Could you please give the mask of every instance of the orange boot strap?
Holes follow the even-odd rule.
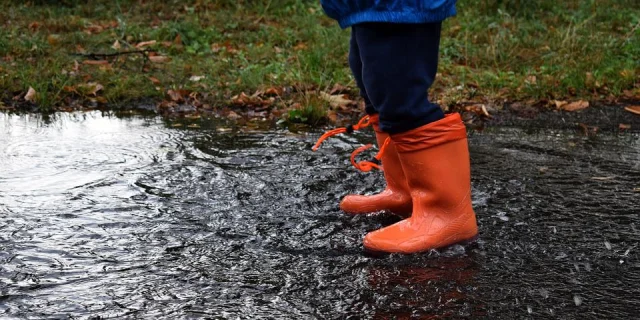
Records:
[[[312,149],[313,151],[317,151],[321,144],[327,139],[333,136],[344,133],[352,133],[355,131],[360,130],[367,127],[372,124],[370,115],[368,115],[360,119],[356,125],[350,125],[346,127],[342,128],[333,129],[326,132],[320,137]]]
[[[388,136],[384,143],[381,147],[379,152],[376,155],[373,160],[369,161],[365,161],[357,162],[355,161],[355,157],[362,152],[372,147],[372,144],[368,144],[360,147],[355,150],[352,154],[350,158],[352,165],[359,170],[363,172],[368,172],[375,168],[382,171],[384,169],[380,165],[380,161],[388,145],[392,141]]]

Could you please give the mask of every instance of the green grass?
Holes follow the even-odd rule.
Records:
[[[546,1],[511,1],[512,6],[499,1],[463,1],[459,7],[460,15],[455,19],[450,20],[443,39],[442,72],[453,77],[441,77],[441,84],[450,87],[460,84],[472,87],[473,93],[495,98],[518,99],[559,99],[570,98],[601,99],[611,95],[618,96],[625,90],[637,89],[640,77],[640,3],[632,0]]]
[[[339,30],[336,24],[324,15],[317,1],[288,0],[240,1],[171,0],[167,1],[109,0],[80,1],[76,0],[22,1],[13,0],[0,3],[0,99],[5,106],[27,104],[22,99],[30,86],[37,91],[35,105],[43,111],[104,104],[118,106],[146,99],[161,101],[169,89],[184,89],[199,92],[201,100],[215,108],[227,106],[231,97],[241,92],[251,93],[271,87],[300,86],[322,91],[338,83],[354,87],[347,61],[349,30]],[[638,96],[640,84],[640,2],[633,0],[504,1],[496,0],[465,0],[458,4],[459,15],[445,23],[441,51],[440,74],[433,90],[434,95],[442,104],[451,105],[476,100],[497,101],[567,99],[603,99],[631,93]],[[172,59],[166,63],[148,63],[141,54],[109,58],[110,66],[84,65],[85,58],[74,53],[116,53],[112,46],[117,40],[121,51],[136,50],[135,45],[152,39],[158,42],[149,48]],[[292,109],[282,113],[295,121],[316,122],[327,115],[328,104],[305,93],[290,97]],[[105,88],[95,95],[77,90],[69,90],[89,82],[99,83]],[[206,76],[199,81],[190,81],[191,76]]]

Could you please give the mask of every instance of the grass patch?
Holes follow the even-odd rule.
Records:
[[[44,111],[105,105],[122,105],[143,99],[159,102],[165,98],[168,90],[186,90],[199,93],[198,100],[212,109],[225,108],[232,97],[242,92],[249,93],[273,87],[303,86],[311,90],[291,97],[282,107],[291,109],[278,113],[293,121],[316,123],[328,115],[329,104],[307,93],[340,84],[355,87],[347,62],[349,30],[339,30],[336,24],[324,15],[317,1],[291,0],[245,1],[181,1],[96,0],[89,3],[73,0],[14,1],[0,3],[0,100],[7,106],[30,105]],[[566,99],[602,99],[627,95],[637,97],[640,89],[640,3],[634,0],[601,0],[535,1],[469,0],[458,3],[459,15],[445,23],[441,52],[440,75],[433,89],[435,97],[443,104],[450,105],[481,99],[495,101]],[[135,46],[147,41],[156,41],[144,47],[169,61],[152,62],[141,53],[101,58],[87,54],[108,54],[141,49]],[[24,96],[30,86],[38,92],[33,101],[24,102]],[[76,90],[88,83],[100,84],[102,90]],[[86,64],[86,60],[106,60],[106,64]]]

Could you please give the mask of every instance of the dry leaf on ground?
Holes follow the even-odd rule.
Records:
[[[563,107],[564,105],[568,104],[568,102],[563,100],[552,100],[551,102],[554,104],[557,109],[559,109]]]
[[[181,36],[182,35],[178,34],[177,35],[174,39],[173,44],[177,46],[182,46],[182,41]]]
[[[242,118],[242,117],[235,112],[234,111],[230,111],[227,116],[228,119],[235,120]]]
[[[301,42],[299,43],[292,48],[296,51],[303,50],[307,48],[307,45],[305,43]]]
[[[179,91],[173,90],[169,90],[168,89],[167,94],[172,101],[179,102],[184,100],[184,96],[182,90],[177,90]],[[188,96],[188,93],[187,94]]]
[[[136,48],[141,48],[152,45],[156,44],[158,42],[155,40],[150,40],[152,41],[147,41],[141,42],[136,45]]]
[[[29,87],[28,92],[25,94],[24,99],[27,101],[31,102],[35,102],[35,100],[37,92],[31,87]]]
[[[270,106],[275,102],[275,97],[267,97],[269,98],[264,97],[264,92],[258,91],[250,96],[249,96],[242,92],[238,95],[231,97],[231,103],[237,106],[250,107],[255,107],[260,108]]]
[[[637,115],[640,115],[640,106],[627,106],[629,107],[625,107],[625,110],[629,112],[633,113]]]
[[[579,101],[573,102],[562,106],[561,109],[562,110],[571,112],[585,109],[590,106],[588,101],[581,100]]]
[[[47,36],[47,43],[48,41],[49,45],[54,46],[58,45],[60,42],[61,38],[59,35],[53,34],[51,34]]]
[[[483,113],[483,115],[487,117],[491,117],[491,116],[488,111],[486,107],[486,105],[482,104],[481,109]]]
[[[281,88],[271,87],[265,90],[264,95],[269,96],[278,96],[282,95],[283,91],[283,89]]]
[[[331,90],[329,92],[330,95],[341,94],[347,93],[350,92],[350,88],[342,85],[340,84],[335,84]]]
[[[345,108],[345,107],[357,105],[357,101],[345,98],[346,95],[330,95],[324,92],[320,92],[320,97],[324,100],[328,102],[332,107],[337,108]]]

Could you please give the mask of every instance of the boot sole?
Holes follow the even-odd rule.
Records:
[[[463,240],[459,241],[455,243],[433,249],[435,250],[442,251],[451,247],[458,245],[460,245],[466,248],[475,246],[479,238],[479,233],[470,238]],[[365,255],[373,257],[385,257],[393,253],[388,252],[375,250],[364,247],[364,251]],[[430,251],[431,249],[419,252],[411,253],[403,253],[395,252],[396,254],[400,254],[407,255],[424,253]]]

